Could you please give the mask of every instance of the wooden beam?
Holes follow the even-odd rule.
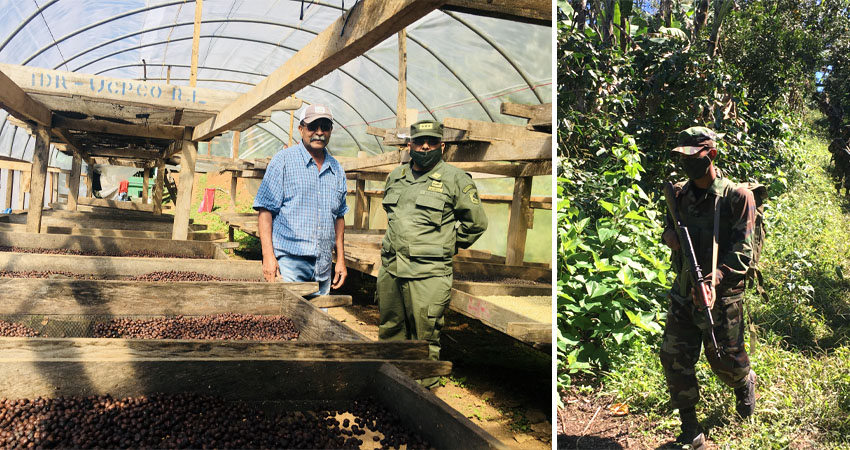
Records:
[[[523,262],[528,228],[532,227],[533,223],[529,221],[531,209],[529,205],[532,182],[531,177],[521,177],[515,179],[513,195],[513,199],[511,203],[508,230],[506,253],[506,264],[511,265],[521,265]]]
[[[529,105],[513,103],[502,103],[500,109],[501,114],[528,119],[529,121],[528,125],[532,127],[547,127],[551,130],[552,122],[552,104],[548,103],[537,105]]]
[[[45,184],[49,156],[50,144],[49,132],[46,126],[40,124],[36,129],[36,141],[33,153],[33,159],[30,186],[30,200],[29,211],[27,217],[27,231],[31,233],[39,233],[41,228],[41,221],[44,202]]]
[[[435,9],[442,4],[443,0],[362,0],[344,16],[338,19],[252,89],[212,118],[198,125],[191,139],[198,141],[210,139],[258,112],[266,109],[335,70]]]
[[[79,194],[79,190],[81,174],[82,158],[80,155],[75,152],[72,158],[71,172],[69,176],[69,180],[70,184],[69,189],[68,208],[73,211],[77,209]]]
[[[195,0],[195,10],[191,58],[190,75],[190,86],[194,88],[197,83],[198,61],[199,46],[201,22],[202,14],[203,0]]]
[[[183,142],[181,164],[179,189],[175,203],[175,216],[172,234],[172,240],[186,240],[188,235],[188,229],[195,170],[195,160],[197,152],[197,142],[188,140]]]
[[[160,152],[153,150],[149,150],[138,148],[111,148],[91,147],[88,152],[91,157],[108,157],[129,158],[146,160],[147,161],[156,159],[162,156]]]
[[[443,156],[444,160],[452,162],[510,161],[552,160],[552,135],[547,135],[538,139],[511,141],[503,141],[491,143],[485,142],[451,143],[447,143]]]
[[[104,207],[114,208],[122,210],[143,211],[153,212],[153,205],[146,204],[129,201],[118,201],[95,198],[80,198],[77,202],[81,205]]]
[[[402,160],[402,152],[398,151],[391,151],[376,155],[375,155],[364,158],[351,159],[340,161],[345,171],[352,171],[389,164],[399,164]]]
[[[504,19],[552,27],[552,3],[547,0],[447,0],[441,10],[455,11]]]
[[[81,108],[92,102],[109,104],[111,109],[115,109],[114,104],[131,105],[175,111],[179,109],[184,111],[181,115],[185,117],[190,112],[214,114],[239,98],[241,94],[237,92],[156,83],[45,69],[41,68],[0,63],[0,70],[4,73],[25,92],[42,100],[53,98],[66,101],[61,103],[66,107],[73,107],[76,103]],[[267,110],[255,115],[254,119],[267,120],[273,110],[294,110],[302,107],[303,101],[294,97],[285,99],[273,105]]]
[[[71,119],[59,116],[55,116],[52,125],[53,127],[100,133],[128,136],[142,137],[175,140],[183,138],[184,132],[184,127],[168,125],[133,125],[121,124],[107,121],[81,120]]]
[[[353,305],[353,299],[351,295],[322,295],[311,298],[308,302],[319,308],[327,308]]]
[[[41,125],[46,126],[50,125],[52,113],[47,107],[33,99],[14,81],[5,73],[5,69],[0,66],[0,107],[21,120],[29,120]]]

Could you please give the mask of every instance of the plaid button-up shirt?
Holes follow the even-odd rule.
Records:
[[[335,221],[348,211],[346,200],[346,176],[339,162],[326,150],[324,163],[319,171],[315,162],[303,144],[280,150],[269,163],[253,204],[255,210],[262,208],[271,212],[273,218],[272,233],[274,250],[277,258],[284,254],[317,257],[317,273],[324,274],[330,270],[335,239]]]

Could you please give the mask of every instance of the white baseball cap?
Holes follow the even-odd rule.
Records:
[[[313,104],[302,110],[300,117],[300,121],[306,124],[308,124],[319,118],[326,118],[332,121],[333,119],[332,115],[329,108],[323,105],[317,104]]]

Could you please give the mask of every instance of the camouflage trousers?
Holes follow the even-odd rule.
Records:
[[[721,348],[721,358],[717,357],[708,329],[708,322],[704,312],[696,307],[690,299],[671,298],[660,353],[660,357],[674,409],[693,408],[699,401],[699,388],[695,373],[695,366],[699,359],[701,347],[705,348],[706,357],[713,371],[723,383],[733,388],[741,387],[746,384],[746,377],[750,370],[750,362],[744,346],[744,326],[742,296],[738,295],[734,298],[721,298],[716,301],[712,314],[715,324],[714,331],[717,343]]]

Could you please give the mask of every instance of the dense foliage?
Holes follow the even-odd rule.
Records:
[[[839,83],[837,74],[848,72],[847,52],[838,55],[842,34],[837,17],[846,19],[848,0],[719,0],[692,2],[635,2],[627,0],[558,1],[558,189],[560,201],[558,211],[558,335],[559,386],[569,385],[574,375],[616,369],[634,345],[656,339],[664,320],[665,292],[671,282],[667,249],[659,242],[664,208],[659,207],[659,186],[662,181],[683,179],[667,155],[681,129],[700,124],[725,134],[716,165],[733,180],[756,180],[769,186],[771,197],[781,194],[802,170],[793,146],[806,107],[815,94],[815,73],[825,69],[824,83]],[[832,105],[850,111],[847,84],[830,89]]]

